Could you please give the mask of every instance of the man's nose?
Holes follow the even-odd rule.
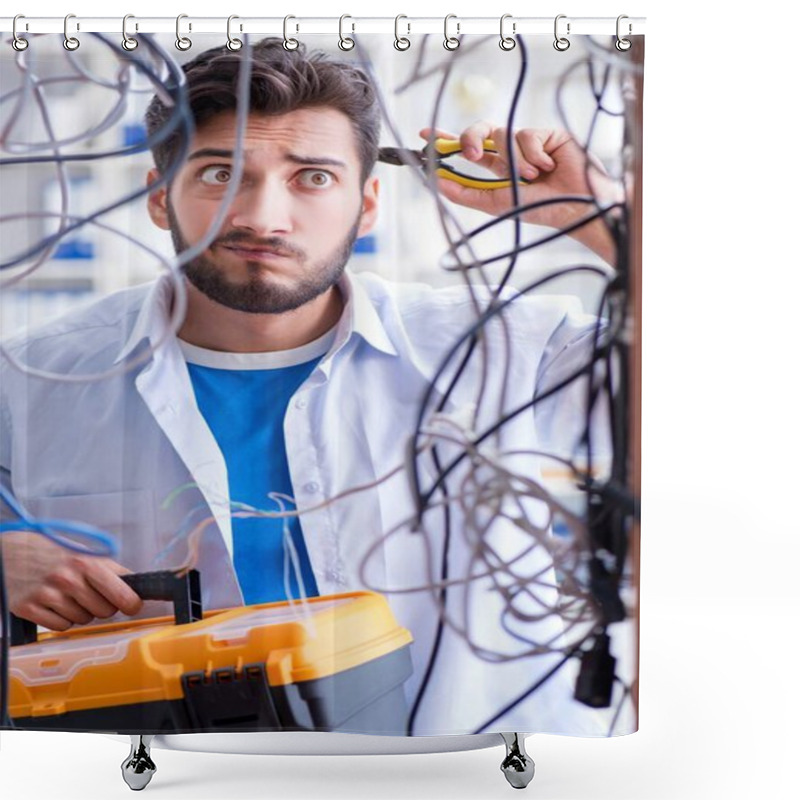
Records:
[[[257,235],[262,235],[292,232],[291,195],[287,187],[279,181],[270,182],[265,181],[239,193],[231,220],[231,225],[236,228],[247,230]]]

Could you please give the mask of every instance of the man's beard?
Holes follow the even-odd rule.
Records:
[[[202,254],[188,262],[181,268],[190,283],[210,299],[226,307],[249,313],[280,314],[300,307],[324,293],[338,282],[350,257],[358,232],[360,215],[344,239],[334,252],[316,265],[308,265],[306,253],[279,237],[256,238],[239,232],[229,233],[215,240],[212,244],[241,244],[245,246],[274,248],[279,252],[294,258],[304,271],[288,286],[263,280],[265,265],[256,262],[248,264],[249,280],[242,283],[230,281],[225,274],[225,269]],[[173,243],[177,254],[189,248],[181,233],[172,205],[168,201],[167,209]]]

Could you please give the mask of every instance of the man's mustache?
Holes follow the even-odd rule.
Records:
[[[289,243],[285,239],[275,236],[260,238],[254,238],[244,233],[238,232],[231,232],[215,239],[209,247],[220,246],[234,246],[249,249],[265,249],[274,252],[279,255],[305,258],[305,252]]]

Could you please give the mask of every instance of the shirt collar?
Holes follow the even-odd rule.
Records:
[[[337,326],[336,335],[329,355],[333,355],[347,343],[353,334],[357,334],[372,347],[387,354],[397,356],[398,352],[389,337],[377,311],[363,285],[345,270],[338,283],[343,298],[343,311]],[[151,344],[166,340],[169,328],[175,281],[173,276],[165,273],[155,281],[146,295],[131,332],[115,361],[119,363],[133,352],[138,345],[147,338]]]
[[[338,284],[344,304],[342,315],[337,325],[337,333],[331,351],[331,355],[338,351],[350,338],[353,334],[357,334],[372,347],[386,354],[397,356],[398,352],[388,335],[381,319],[364,285],[345,269]]]
[[[119,353],[114,363],[119,363],[132,353],[139,343],[147,339],[151,346],[167,339],[171,318],[175,288],[175,284],[184,278],[177,275],[162,274],[151,286],[145,297],[131,332]]]

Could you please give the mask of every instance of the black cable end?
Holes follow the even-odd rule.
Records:
[[[593,708],[606,708],[610,706],[615,675],[615,666],[616,660],[610,653],[610,639],[607,634],[603,633],[597,637],[591,650],[585,651],[581,658],[581,665],[574,696],[577,701]]]

